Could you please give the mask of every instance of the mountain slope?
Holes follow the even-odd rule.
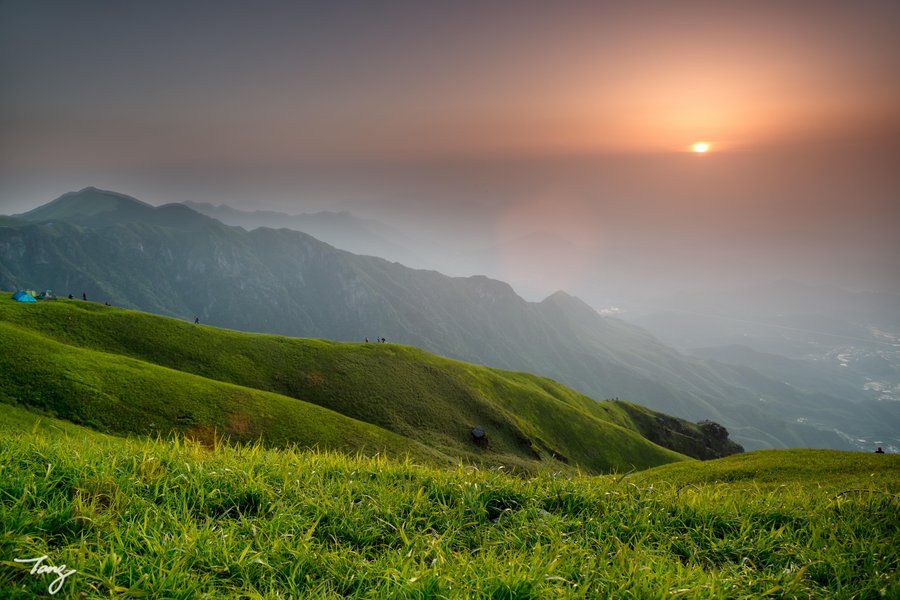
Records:
[[[527,374],[506,372],[445,359],[414,348],[389,344],[342,343],[235,332],[77,300],[55,300],[26,306],[7,299],[0,302],[0,339],[5,347],[22,349],[1,358],[0,397],[57,414],[68,419],[118,433],[186,432],[209,436],[213,429],[243,442],[261,437],[269,443],[388,452],[392,456],[408,455],[436,463],[458,458],[531,470],[543,465],[578,466],[591,472],[641,468],[685,458],[648,441],[632,424],[625,410],[615,403],[597,403],[555,382]],[[482,426],[487,439],[473,440],[472,426]],[[741,451],[732,445],[725,451]]]
[[[289,214],[267,210],[243,211],[227,206],[187,201],[184,205],[199,213],[213,218],[225,224],[251,230],[259,228],[287,228],[305,233],[338,248],[362,255],[369,255],[420,267],[433,266],[441,263],[437,256],[438,252],[433,246],[408,239],[402,232],[376,220],[357,217],[348,211],[322,211],[314,213]]]
[[[114,210],[88,211],[74,222],[45,221],[0,229],[0,287],[53,289],[119,305],[187,318],[199,315],[202,322],[245,330],[352,341],[382,337],[458,359],[549,376],[595,398],[620,397],[694,421],[708,419],[726,425],[737,440],[755,447],[792,445],[846,447],[845,442],[833,433],[786,420],[784,416],[758,405],[759,393],[705,362],[679,354],[637,327],[601,316],[577,299],[560,292],[539,303],[525,302],[509,285],[484,277],[452,278],[433,271],[418,271],[377,258],[359,256],[338,250],[301,232],[260,228],[250,232],[222,224],[181,206],[179,216],[168,207],[153,208],[140,204],[122,211],[117,194]],[[82,192],[89,207],[96,205],[97,189]],[[79,193],[56,200],[52,205],[78,203]],[[36,210],[22,217],[48,216]]]

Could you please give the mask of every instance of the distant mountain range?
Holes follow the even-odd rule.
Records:
[[[595,398],[622,398],[690,420],[708,419],[724,424],[738,442],[749,448],[772,446],[853,447],[832,429],[883,428],[886,416],[871,405],[802,392],[750,369],[683,355],[636,326],[605,317],[577,299],[560,291],[538,303],[523,300],[505,283],[483,277],[451,278],[434,271],[415,270],[379,258],[350,254],[297,231],[261,227],[252,231],[231,227],[180,204],[153,207],[123,195],[87,187],[0,225],[0,288],[52,288],[58,293],[88,294],[89,299],[189,319],[197,315],[203,323],[244,330],[352,341],[382,337],[444,355],[491,366],[531,372],[555,379]]]
[[[186,201],[184,205],[204,215],[212,217],[227,225],[238,226],[250,231],[262,227],[278,229],[287,228],[306,233],[337,248],[361,255],[375,256],[418,268],[438,268],[442,266],[441,250],[435,247],[433,240],[429,243],[409,237],[401,231],[375,219],[361,218],[348,211],[323,211],[312,213],[290,214],[267,210],[245,211],[222,205]]]
[[[590,255],[589,251],[560,236],[544,232],[532,234],[499,242],[479,240],[468,246],[447,242],[446,238],[431,231],[425,237],[400,230],[375,219],[361,218],[348,211],[291,214],[267,210],[243,211],[223,204],[219,205],[187,201],[184,205],[228,225],[239,226],[249,231],[261,227],[292,229],[306,233],[337,248],[361,255],[375,256],[410,267],[459,274],[477,273],[506,281],[520,293],[535,298],[541,298],[562,286],[566,269],[560,270],[559,265],[584,265]],[[535,279],[534,273],[540,273],[541,277]]]
[[[658,299],[633,316],[636,323],[649,328],[666,342],[681,348],[690,348],[733,345],[746,345],[762,352],[773,352],[796,358],[848,344],[884,346],[900,342],[900,294],[886,292],[864,291],[850,291],[831,286],[807,285],[792,281],[781,280],[765,285],[755,285],[727,291],[679,294]]]
[[[863,425],[853,418],[833,424],[862,449],[884,444],[900,448],[900,296],[892,293],[860,290],[851,291],[831,286],[812,285],[785,280],[728,291],[702,294],[681,294],[652,302],[658,307],[643,314],[629,314],[631,322],[646,328],[666,343],[694,356],[752,370],[793,389],[810,395],[851,401],[855,409],[882,416],[874,427]],[[802,408],[795,418],[808,421],[821,415]],[[824,406],[834,406],[834,402],[825,400]],[[851,430],[844,426],[853,423]]]

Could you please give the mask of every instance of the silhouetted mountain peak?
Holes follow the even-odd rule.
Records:
[[[152,210],[152,206],[125,194],[104,190],[94,187],[87,187],[75,192],[69,192],[46,204],[15,217],[29,221],[68,220],[79,217],[94,216],[110,212]]]
[[[544,302],[563,302],[567,301],[571,299],[578,299],[563,290],[558,290],[546,298],[545,298]]]
[[[62,221],[93,228],[130,223],[141,223],[180,228],[195,228],[199,226],[218,224],[215,220],[200,213],[182,204],[167,204],[159,207],[155,207],[125,194],[104,190],[94,187],[87,187],[79,191],[66,193],[49,203],[17,216],[21,220],[35,222]]]
[[[571,295],[562,290],[558,290],[546,298],[540,303],[543,305],[556,307],[562,310],[576,314],[598,316],[599,314],[595,309],[579,298]]]

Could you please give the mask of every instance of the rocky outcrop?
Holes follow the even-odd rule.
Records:
[[[743,452],[743,447],[729,438],[728,429],[717,423],[707,420],[695,423],[650,410],[645,407],[627,402],[617,401],[618,405],[625,409],[631,421],[645,438],[661,446],[700,460],[707,460],[719,458]]]
[[[727,429],[721,425],[711,421],[705,420],[696,424],[665,415],[655,416],[656,426],[644,432],[645,437],[662,446],[701,460],[707,460],[720,458],[745,451],[742,446],[729,439]]]

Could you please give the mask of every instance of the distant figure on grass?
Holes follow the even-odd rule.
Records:
[[[84,301],[88,301],[87,300],[86,292],[83,292],[82,296]]]
[[[197,324],[199,324],[199,316],[197,316],[195,315],[194,319],[194,323]]]
[[[68,299],[73,299],[73,294],[69,293],[68,295]]]
[[[875,453],[884,454],[884,450],[879,445],[875,451]]]

